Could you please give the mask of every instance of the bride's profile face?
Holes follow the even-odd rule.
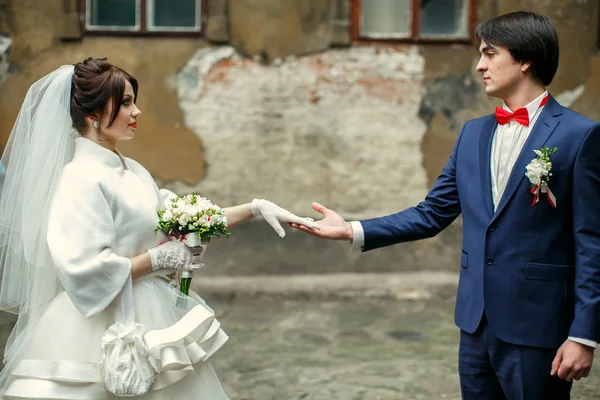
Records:
[[[113,105],[112,98],[108,102],[100,117],[100,135],[103,140],[109,140],[115,144],[121,140],[126,140],[134,138],[136,129],[137,119],[141,113],[134,102],[135,96],[133,88],[130,82],[125,79],[125,90],[120,104]],[[112,113],[114,107],[120,107],[117,116],[111,125],[108,126]]]

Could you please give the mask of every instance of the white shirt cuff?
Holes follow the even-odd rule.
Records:
[[[353,238],[351,243],[351,247],[352,251],[363,251],[365,241],[364,238],[364,231],[360,222],[358,221],[349,221],[352,228],[353,234]]]
[[[597,347],[598,343],[594,341],[586,339],[579,338],[573,337],[568,337],[569,340],[585,345],[591,347],[595,349]]]

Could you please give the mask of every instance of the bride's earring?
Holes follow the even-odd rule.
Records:
[[[99,124],[98,121],[94,121],[93,124],[94,128],[98,129],[99,128]]]

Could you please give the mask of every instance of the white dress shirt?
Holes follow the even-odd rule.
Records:
[[[492,150],[490,167],[491,171],[492,195],[495,211],[499,203],[514,165],[541,112],[544,107],[539,107],[543,100],[548,94],[546,90],[543,94],[525,106],[528,112],[530,123],[527,127],[513,120],[503,125],[498,124],[492,140]],[[503,103],[503,108],[511,113],[513,112]]]
[[[525,106],[528,112],[530,123],[527,127],[513,120],[503,125],[498,124],[492,140],[492,150],[490,167],[491,171],[492,196],[495,211],[503,194],[514,165],[523,147],[542,111],[544,106],[539,107],[544,98],[549,94],[546,90],[544,93]],[[364,231],[359,221],[349,221],[353,231],[352,250],[361,251],[364,246]],[[595,348],[596,348],[598,343],[594,341],[580,338],[569,337],[570,340]],[[513,112],[503,103],[503,108],[511,113]]]

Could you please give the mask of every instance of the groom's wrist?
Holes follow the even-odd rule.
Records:
[[[349,223],[351,222],[346,221],[345,224],[346,225],[345,234],[343,238],[343,240],[346,240],[352,242],[354,237],[354,232],[351,224]]]
[[[350,221],[349,223],[351,227],[352,231],[352,235],[351,244],[352,251],[362,252],[364,249],[364,243],[365,241],[364,236],[364,232],[361,223],[358,221]]]
[[[584,345],[594,350],[597,348],[598,343],[595,341],[588,339],[579,338],[579,337],[570,336],[569,335],[568,340]]]

